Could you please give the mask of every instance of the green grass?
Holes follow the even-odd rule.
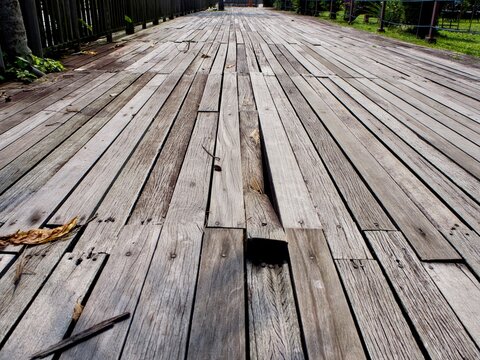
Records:
[[[423,39],[418,38],[413,34],[408,32],[406,28],[396,27],[385,27],[385,33],[377,33],[379,25],[377,18],[370,18],[369,23],[364,23],[364,15],[359,16],[350,26],[343,18],[343,12],[337,13],[337,20],[332,20],[328,19],[328,13],[320,13],[320,18],[325,19],[343,26],[352,27],[356,29],[363,30],[403,41],[433,48],[448,50],[473,56],[480,57],[480,34],[473,34],[445,31],[440,31],[436,37],[437,41],[435,44],[430,44]],[[476,21],[472,22],[472,31],[480,31],[480,23]],[[460,29],[467,29],[469,25],[467,21],[463,21],[460,25]]]

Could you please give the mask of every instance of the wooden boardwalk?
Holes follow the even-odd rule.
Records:
[[[89,53],[69,58],[66,62],[71,71],[29,87],[9,86],[0,89],[12,101],[0,103],[0,236],[24,229],[62,225],[77,215],[84,226],[67,240],[34,247],[7,246],[0,255],[0,359],[28,359],[33,353],[127,310],[131,318],[55,357],[62,359],[469,359],[480,359],[480,67],[457,62],[414,47],[301,17],[260,9],[231,9],[225,12],[203,12],[176,19],[137,33],[115,44],[97,46]]]

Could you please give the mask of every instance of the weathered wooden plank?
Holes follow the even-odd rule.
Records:
[[[159,87],[166,78],[162,75],[157,75],[109,121],[108,125],[104,127],[44,185],[26,201],[14,210],[6,224],[0,228],[0,233],[4,235],[22,229],[38,226],[44,222],[50,214],[70,191],[114,139],[126,128],[133,132],[143,133],[141,126],[146,127],[145,120],[147,115],[152,116],[150,109],[156,107],[162,98],[167,97]],[[135,115],[141,109],[141,114]],[[149,104],[144,106],[145,102]],[[150,98],[155,93],[156,95]]]
[[[128,358],[156,359],[185,358],[188,334],[196,278],[198,269],[205,217],[213,159],[204,149],[211,153],[213,152],[218,115],[214,113],[199,113],[198,118],[170,206],[150,269],[147,275],[142,293],[124,348],[123,357]]]
[[[62,256],[69,242],[65,241],[52,244],[43,245],[32,248],[26,249],[17,260],[0,279],[0,319],[0,344],[5,342],[7,336],[31,302]]]
[[[197,116],[197,110],[200,99],[206,80],[206,75],[199,74],[195,79],[184,102],[171,131],[153,168],[136,204],[128,220],[129,224],[162,224],[165,218],[175,186],[195,123]],[[112,198],[118,198],[122,192],[118,191]],[[128,182],[133,173],[125,177],[125,182]],[[112,206],[112,212],[117,206]]]
[[[396,229],[378,202],[367,187],[341,149],[333,139],[324,126],[290,78],[287,76],[277,76],[285,92],[291,100],[291,103],[307,132],[317,151],[321,157],[339,190],[342,194],[348,206],[354,215],[362,230],[375,230],[379,229],[390,230]]]
[[[405,234],[410,242],[414,245],[416,251],[423,260],[442,259],[459,259],[459,255],[433,225],[380,165],[364,146],[356,138],[344,123],[337,116],[334,109],[330,108],[313,88],[301,77],[295,76],[293,80],[314,110],[329,130],[363,177],[367,181],[374,192]],[[311,77],[309,83],[316,88],[321,83]]]
[[[200,105],[197,111],[219,111],[220,97],[221,90],[222,86],[222,74],[209,74],[208,78]]]
[[[255,360],[268,359],[296,359],[300,360],[305,358],[301,342],[301,334],[296,309],[288,264],[254,264],[248,260],[247,265],[248,307],[249,322],[250,358]]]
[[[215,153],[215,164],[213,177],[208,220],[208,226],[213,227],[218,227],[245,228],[245,215],[242,185],[242,178],[238,102],[237,87],[237,78],[236,73],[225,73],[224,78],[220,111],[218,132]]]
[[[2,275],[7,271],[9,267],[14,261],[17,256],[16,254],[7,254],[3,253],[1,254],[0,255],[0,276],[4,276]]]
[[[480,305],[478,299],[480,299],[480,285],[478,281],[465,265],[461,264],[445,263],[423,263],[424,267],[431,277],[459,318],[477,345],[480,346]]]
[[[258,110],[268,169],[273,187],[273,193],[275,204],[278,210],[280,218],[284,227],[297,228],[317,228],[321,226],[311,199],[285,132],[262,73],[252,73],[251,78],[254,95]]]
[[[240,114],[240,135],[243,183],[243,187],[245,206],[247,237],[249,239],[260,239],[285,240],[285,235],[281,224],[269,198],[265,193],[265,183],[262,160],[258,115],[256,111],[242,112]]]
[[[134,315],[136,305],[142,289],[144,278],[148,270],[160,233],[161,227],[152,225],[146,226],[126,225],[114,243],[107,262],[91,294],[73,331],[72,336],[88,328],[105,319],[127,311]],[[63,353],[60,358],[65,359],[93,358],[98,359],[106,359],[119,358],[132,318],[128,320],[118,324],[112,329],[86,341]]]
[[[123,131],[102,156],[58,210],[49,222],[55,224],[63,224],[65,219],[78,216],[80,221],[88,220],[102,196],[108,189],[128,159],[129,164],[124,170],[132,176],[138,177],[138,182],[136,187],[139,191],[150,169],[168,134],[172,124],[193,80],[193,76],[186,75],[180,79],[177,86],[178,76],[172,76],[166,79],[163,87],[161,87],[135,116],[132,123]],[[123,189],[116,194],[128,193],[126,189],[134,190],[135,186],[128,177],[122,176],[122,181]],[[122,203],[125,211],[134,204]],[[114,214],[111,214],[100,220],[105,220]]]
[[[343,202],[318,154],[315,149],[282,88],[275,77],[266,77],[266,81],[288,137],[311,197],[318,216],[322,225],[334,259],[367,259],[372,257],[362,236]]]
[[[312,359],[362,359],[366,358],[345,296],[322,230],[312,229],[286,229],[287,239],[289,243],[289,251],[296,296],[298,303],[300,319],[302,326],[308,357]]]
[[[66,253],[33,302],[13,332],[8,338],[0,354],[0,359],[30,359],[33,354],[63,339],[72,321],[75,307],[84,303],[85,298],[97,275],[100,271],[106,258],[105,254],[81,254]],[[41,321],[38,320],[41,315]]]
[[[405,359],[420,359],[424,358],[393,294],[376,261],[368,260],[336,260],[336,264],[353,310],[369,354],[370,358],[379,360],[388,358]]]
[[[408,315],[426,350],[432,359],[445,359],[476,358],[480,356],[480,352],[451,308],[412,250],[403,236],[400,232],[381,232],[366,232],[367,237],[377,256],[381,265],[399,298],[403,307]]]
[[[243,229],[206,229],[203,241],[198,279],[188,348],[188,359],[210,358],[215,357],[221,358],[246,359],[246,347],[245,295],[244,282]]]

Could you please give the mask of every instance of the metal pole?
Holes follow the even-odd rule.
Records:
[[[434,3],[432,14],[431,22],[428,36],[426,37],[426,41],[430,43],[435,43],[436,41],[436,40],[433,36],[433,32],[437,16],[438,4],[438,3],[436,0]]]
[[[154,0],[154,12],[153,25],[158,25],[159,23],[159,11],[158,0]]]
[[[127,0],[126,3],[126,10],[127,14],[125,14],[129,17],[130,21],[126,21],[126,33],[127,35],[135,33],[134,32],[134,24],[132,16],[133,16],[132,12],[132,8],[131,1],[133,0]]]
[[[29,48],[31,49],[33,54],[39,57],[43,57],[43,48],[41,38],[36,6],[35,0],[21,0],[20,2],[25,28],[27,34],[28,44]]]
[[[336,12],[332,11],[334,10],[334,0],[331,0],[330,9],[330,19],[336,19]]]
[[[352,22],[353,16],[354,3],[354,0],[350,0],[349,18],[349,24],[353,23]]]
[[[386,1],[383,1],[382,4],[380,16],[380,28],[377,29],[378,32],[385,32],[384,27],[384,21],[386,6]]]
[[[111,43],[112,41],[113,43],[113,36],[111,22],[111,17],[112,19],[111,13],[110,2],[109,0],[105,0],[105,18],[106,30],[106,34],[107,42]]]

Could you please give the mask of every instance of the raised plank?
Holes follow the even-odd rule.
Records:
[[[145,276],[148,270],[160,234],[161,226],[147,226],[127,225],[121,232],[109,255],[108,261],[102,271],[74,329],[72,336],[106,319],[127,311],[134,315],[136,305],[142,289]],[[106,359],[119,358],[129,327],[132,317],[128,320],[115,325],[115,327],[88,340],[63,353],[61,360],[85,358]]]
[[[424,267],[431,277],[459,318],[477,345],[480,346],[480,304],[478,300],[480,299],[480,283],[464,264],[442,263],[423,263]]]
[[[240,140],[237,85],[237,78],[236,73],[225,73],[222,94],[216,147],[215,152],[215,163],[212,186],[208,222],[208,226],[213,227],[222,227],[241,228],[245,227],[245,215],[242,185],[242,176],[240,146]]]
[[[336,264],[360,329],[363,340],[367,348],[370,358],[379,360],[392,358],[399,359],[423,359],[424,357],[411,331],[377,262],[372,260],[336,260]]]
[[[123,353],[124,358],[159,359],[184,358],[186,352],[191,311],[193,303],[195,284],[198,270],[205,217],[213,159],[204,149],[211,153],[213,152],[218,116],[213,113],[199,113],[197,121],[163,228],[153,260],[145,281],[145,285],[132,322]]]
[[[262,73],[251,73],[251,80],[259,115],[261,132],[264,145],[268,169],[273,187],[273,193],[275,204],[278,210],[280,218],[284,227],[297,228],[317,228],[321,226],[303,178],[285,132]]]
[[[246,359],[246,336],[244,275],[243,236],[243,229],[206,229],[203,241],[198,279],[190,333],[187,359],[217,358]]]
[[[273,98],[287,135],[305,181],[320,221],[322,225],[334,259],[367,259],[372,257],[360,232],[348,211],[327,171],[315,149],[282,88],[275,77],[266,77],[266,81]]]
[[[300,319],[303,331],[308,357],[312,359],[366,359],[365,354],[338,275],[326,241],[322,231],[317,229],[286,229],[287,239],[289,243],[289,249],[292,272]]]
[[[472,359],[480,357],[480,352],[450,306],[400,232],[381,232],[366,232],[367,237],[387,277],[391,283],[426,350],[432,359]]]

